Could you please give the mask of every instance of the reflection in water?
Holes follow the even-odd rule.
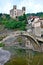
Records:
[[[20,48],[15,48],[15,46],[10,46],[8,47],[4,47],[4,49],[10,51],[12,56],[14,55],[15,56],[22,56],[23,55],[24,56],[29,55],[27,56],[32,55],[32,56],[36,53],[32,50]]]
[[[33,51],[33,50],[26,49],[20,48],[18,49],[13,46],[9,46],[11,47],[4,47],[4,49],[9,50],[11,53],[11,60],[4,65],[25,65],[24,61],[26,62],[26,65],[34,65],[38,65],[38,62],[39,64],[40,65],[43,65],[43,53]],[[24,64],[22,64],[23,62]],[[39,62],[39,61],[40,61],[41,62]],[[28,61],[28,64],[27,63]]]

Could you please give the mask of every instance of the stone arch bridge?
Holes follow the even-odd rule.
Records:
[[[19,35],[23,36],[27,38],[31,41],[33,46],[34,46],[34,49],[33,50],[39,51],[40,50],[40,46],[38,42],[35,38],[35,37],[29,34],[28,32],[24,31],[16,31],[14,32],[2,40],[2,42],[4,42],[7,46],[7,44],[11,44],[9,43],[13,41],[11,40],[15,40],[12,38],[19,36]],[[29,49],[29,48],[28,47],[28,49]]]

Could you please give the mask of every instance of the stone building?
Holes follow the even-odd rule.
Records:
[[[32,24],[33,30],[33,34],[35,34],[37,36],[41,36],[41,21],[40,23],[39,19],[38,19],[34,20],[34,22]]]
[[[18,7],[15,5],[14,4],[13,9],[10,10],[10,17],[14,18],[18,18],[16,17],[23,15],[25,12],[25,7],[22,7],[22,10],[16,8]]]
[[[28,25],[27,30],[28,28],[27,32],[30,31],[36,36],[40,37],[43,36],[43,19],[35,16],[31,17],[33,18],[29,18],[28,23]]]
[[[36,36],[40,36],[40,38],[43,34],[43,19],[37,18],[36,17],[33,23],[32,24],[33,29],[34,27],[33,31]]]

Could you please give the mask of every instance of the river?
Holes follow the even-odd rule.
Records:
[[[0,65],[4,65],[10,58],[11,55],[9,51],[3,50],[2,46],[0,49]]]

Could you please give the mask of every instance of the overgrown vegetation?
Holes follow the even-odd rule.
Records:
[[[38,16],[42,18],[43,18],[43,12],[39,12],[41,13],[35,13],[37,14],[33,13],[25,14],[22,16],[16,17],[19,19],[15,20],[10,17],[10,15],[6,14],[0,14],[0,25],[4,25],[4,27],[8,29],[21,30],[26,30],[26,25],[28,22],[27,21],[27,17],[32,16],[30,15],[34,16]]]
[[[29,16],[37,16],[43,18],[43,12],[40,12],[36,13],[30,13],[26,14],[27,18]]]
[[[25,25],[26,27],[25,21],[19,21],[19,22],[14,20],[13,21],[7,22],[5,22],[5,28],[12,29],[14,29],[25,30]]]
[[[22,30],[26,30],[25,26],[26,28],[26,21],[27,23],[26,19],[26,17],[25,13],[22,17],[21,15],[20,18],[18,16],[18,20],[16,20],[12,19],[9,15],[5,14],[1,15],[3,14],[0,14],[1,18],[0,16],[0,23],[2,26],[3,24],[5,28],[9,29]],[[20,21],[20,19],[21,19],[21,20]]]
[[[4,43],[0,43],[0,47],[4,47],[6,45]]]

